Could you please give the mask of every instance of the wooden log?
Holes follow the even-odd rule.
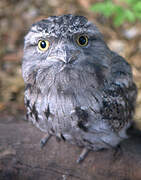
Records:
[[[104,150],[96,152],[90,152],[85,160],[81,163],[77,165],[76,161],[82,149],[66,142],[58,142],[53,136],[49,141],[45,147],[42,150],[39,143],[44,134],[34,127],[29,123],[25,121],[20,117],[0,117],[0,180],[141,180],[141,137],[140,133],[137,134],[126,140],[121,143],[121,147],[117,152],[113,149],[108,150]]]

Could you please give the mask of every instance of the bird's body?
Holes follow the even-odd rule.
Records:
[[[131,125],[134,111],[136,96],[136,87],[133,81],[130,65],[120,56],[109,49],[103,40],[102,36],[96,26],[91,23],[85,18],[81,16],[65,15],[63,16],[54,16],[36,23],[31,28],[25,39],[24,55],[22,65],[23,77],[26,85],[25,94],[25,103],[27,110],[27,116],[30,121],[47,134],[54,135],[62,139],[86,148],[87,149],[96,150],[118,146],[120,141],[128,137],[126,133],[127,128]],[[47,41],[49,46],[46,50],[44,45]]]

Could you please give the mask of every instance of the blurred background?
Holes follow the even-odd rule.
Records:
[[[117,52],[124,57],[132,66],[134,78],[138,88],[138,94],[135,118],[136,122],[138,122],[141,126],[141,1],[139,0],[79,0],[29,0],[4,0],[0,2],[0,116],[7,115],[16,115],[25,113],[23,97],[24,93],[24,83],[21,74],[21,61],[22,57],[24,36],[28,30],[31,25],[35,22],[41,19],[52,15],[71,14],[76,14],[85,16],[91,21],[95,23],[103,34],[106,41],[111,49]]]

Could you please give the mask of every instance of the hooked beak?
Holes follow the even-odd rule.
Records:
[[[62,48],[58,48],[55,50],[53,50],[48,58],[50,58],[55,61],[59,61],[58,60],[66,64],[74,62],[78,57],[78,56],[80,53],[80,51],[72,49],[74,50],[72,50],[67,46],[63,46]]]

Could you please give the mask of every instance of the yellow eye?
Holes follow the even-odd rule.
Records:
[[[79,38],[76,39],[77,44],[82,47],[85,46],[89,45],[88,44],[88,37],[85,35],[81,35],[77,37]]]
[[[38,45],[39,50],[44,51],[46,51],[49,47],[49,41],[45,40],[39,40]]]

